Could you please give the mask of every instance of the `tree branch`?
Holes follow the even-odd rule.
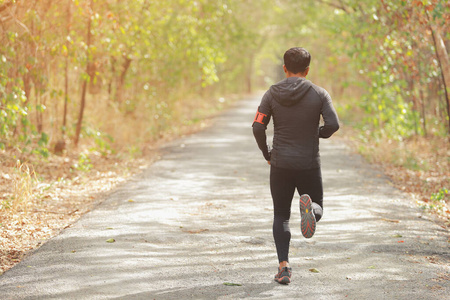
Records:
[[[317,2],[336,8],[342,10],[347,13],[349,13],[348,9],[343,5],[342,1],[338,1],[341,3],[339,4],[337,4],[335,3],[322,0],[316,0]]]

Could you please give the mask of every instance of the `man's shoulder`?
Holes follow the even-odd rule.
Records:
[[[311,86],[316,93],[321,97],[329,97],[329,94],[326,89],[311,82],[310,81],[311,85]]]
[[[264,94],[262,98],[263,101],[272,101],[273,97],[272,90],[272,85]]]

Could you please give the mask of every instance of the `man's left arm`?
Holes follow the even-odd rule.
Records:
[[[338,116],[334,107],[333,106],[331,98],[329,94],[325,91],[321,113],[323,117],[324,125],[319,128],[319,138],[328,138],[332,135],[340,128]]]

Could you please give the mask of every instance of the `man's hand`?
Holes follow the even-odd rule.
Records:
[[[270,161],[267,161],[268,165],[270,165]]]

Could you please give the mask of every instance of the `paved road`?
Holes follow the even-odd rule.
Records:
[[[294,202],[292,225],[291,262],[293,269],[293,283],[288,286],[279,285],[272,280],[278,266],[271,231],[272,208],[268,180],[268,167],[257,149],[250,127],[259,99],[247,99],[216,119],[212,128],[173,143],[162,149],[162,158],[144,172],[119,188],[100,206],[0,277],[0,299],[301,299],[446,299],[450,293],[450,254],[447,231],[426,218],[405,195],[392,187],[384,176],[339,142],[330,140],[320,142],[325,190],[325,214],[313,238],[307,241],[300,235],[298,204]],[[236,283],[242,286],[228,286],[223,283]],[[106,243],[109,238],[114,238],[116,243]],[[309,272],[313,268],[320,273]]]

